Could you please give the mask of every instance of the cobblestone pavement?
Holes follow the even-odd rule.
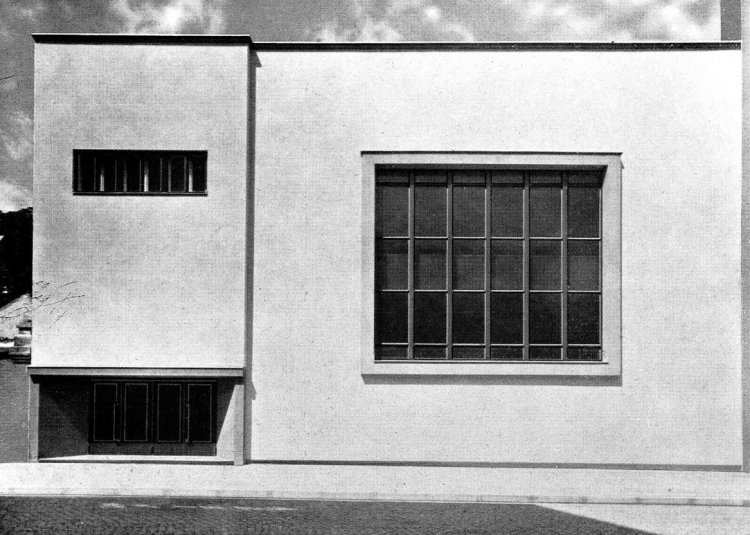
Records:
[[[247,499],[93,498],[0,498],[0,533],[25,534],[63,534],[67,533],[124,534],[322,534],[432,534],[438,535],[533,534],[579,535],[584,534],[633,535],[646,533],[587,518],[532,505],[399,503],[376,502],[290,501]]]

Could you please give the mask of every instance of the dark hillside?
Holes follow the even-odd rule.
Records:
[[[22,294],[31,292],[32,270],[32,208],[25,208],[15,212],[0,212],[0,240],[0,307],[11,301]]]

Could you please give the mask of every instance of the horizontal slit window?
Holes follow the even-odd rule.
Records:
[[[205,194],[207,190],[207,151],[153,151],[73,150],[73,192],[83,194],[101,194],[124,195],[155,194],[178,195]]]

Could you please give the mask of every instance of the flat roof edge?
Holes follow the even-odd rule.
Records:
[[[247,46],[253,43],[250,35],[235,34],[231,35],[183,34],[89,34],[67,33],[33,33],[32,37],[35,43],[46,44],[124,44],[139,45],[143,44],[162,45],[242,45]]]
[[[297,41],[281,42],[253,42],[248,34],[123,34],[77,33],[35,33],[31,36],[36,43],[53,44],[111,44],[196,45],[250,45],[256,51],[458,51],[483,51],[502,50],[535,51],[575,50],[586,51],[641,51],[690,50],[740,50],[742,41],[682,42],[522,42],[518,41],[488,42],[433,42],[413,41],[391,42],[301,42]]]
[[[253,42],[253,49],[257,51],[402,51],[492,51],[498,50],[519,51],[550,51],[565,50],[588,51],[654,51],[719,50],[740,50],[742,41],[717,41],[715,42],[552,42],[348,42],[332,43],[310,42]]]

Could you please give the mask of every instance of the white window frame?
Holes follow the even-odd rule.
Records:
[[[622,162],[620,153],[488,152],[384,152],[362,151],[362,258],[361,375],[522,376],[620,376],[622,368],[621,329],[621,178]],[[602,361],[501,361],[497,360],[477,361],[376,361],[374,345],[375,249],[375,167],[379,165],[394,165],[402,167],[446,169],[476,168],[485,169],[598,169],[603,170],[602,195],[602,249],[601,253],[602,271]]]

